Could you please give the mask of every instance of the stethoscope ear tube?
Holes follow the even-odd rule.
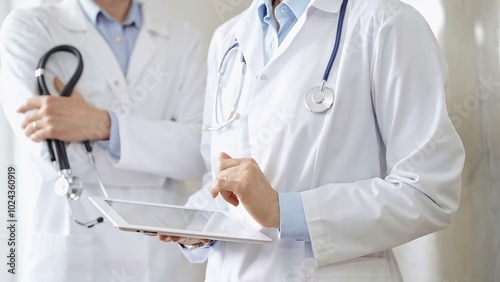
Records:
[[[39,95],[50,95],[45,79],[45,67],[50,57],[57,52],[67,52],[73,54],[77,59],[77,67],[72,77],[67,83],[62,91],[61,90],[60,96],[66,97],[70,96],[82,74],[84,65],[81,53],[75,47],[68,45],[61,45],[53,48],[43,55],[39,61],[35,74],[37,78]],[[47,140],[51,161],[57,161],[58,164],[61,171],[70,169],[69,161],[67,155],[64,142],[57,140]],[[85,145],[88,151],[90,146],[87,141]]]

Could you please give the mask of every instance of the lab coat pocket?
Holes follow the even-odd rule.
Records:
[[[386,282],[390,281],[390,274],[387,260],[385,258],[371,257],[361,257],[355,259],[319,267],[316,267],[314,258],[306,258],[306,274],[308,278],[307,281],[331,281],[354,282]]]
[[[27,241],[26,250],[30,255],[23,258],[23,263],[20,267],[24,277],[23,281],[38,281],[42,282],[47,281],[92,281],[92,236],[88,235],[67,235],[38,233],[34,233]]]

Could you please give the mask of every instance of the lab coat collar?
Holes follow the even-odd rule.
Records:
[[[161,36],[168,37],[170,33],[169,31],[168,20],[166,20],[169,16],[164,7],[157,6],[156,2],[150,1],[145,2],[147,3],[142,3],[142,8],[144,15],[144,28],[148,31],[156,34]]]
[[[166,16],[164,10],[157,7],[150,1],[142,5],[144,14],[144,30],[141,31],[137,39],[135,47],[130,59],[127,77],[132,85],[137,82],[144,70],[161,50],[161,46],[156,43],[155,37],[156,35],[167,38],[169,37],[168,24],[169,20],[165,20]]]
[[[233,29],[233,33],[246,60],[249,69],[255,74],[260,74],[264,67],[263,50],[263,35],[262,26],[258,12],[258,7],[262,2],[257,0],[252,2],[251,6],[245,11],[242,14],[236,23]],[[339,13],[343,0],[311,0],[306,11],[314,8],[331,13]],[[287,36],[282,44],[288,46],[296,35],[304,23],[306,17],[301,17],[294,28]],[[272,57],[268,65],[278,57],[286,48],[280,48],[278,52]]]
[[[61,25],[72,31],[86,31],[93,26],[92,25],[87,18],[81,8],[77,0],[66,0],[61,3],[61,7],[59,11],[59,20]],[[164,20],[165,17],[164,10],[157,7],[152,3],[141,3],[144,18],[144,28],[148,31],[163,36],[167,37],[169,34],[168,24],[165,24],[169,21]]]
[[[81,7],[90,22],[96,27],[100,13],[104,17],[111,21],[114,21],[108,13],[102,9],[92,0],[78,0]],[[129,9],[127,17],[122,23],[122,25],[127,26],[132,24],[138,28],[142,28],[143,17],[142,10],[140,2],[133,0]]]
[[[235,24],[233,31],[236,41],[239,43],[239,47],[244,57],[251,72],[256,75],[260,73],[264,66],[263,43],[263,34],[262,25],[257,11],[259,5],[259,1],[253,1],[250,7],[245,11],[243,13]],[[230,48],[228,46],[222,48]]]
[[[95,25],[97,21],[97,17],[101,9],[93,0],[80,0],[78,1],[83,11],[87,17],[91,22],[91,23]]]
[[[343,0],[311,0],[310,7],[314,7],[323,11],[331,13],[338,13],[340,10]]]
[[[72,31],[86,31],[90,26],[90,24],[84,13],[81,9],[80,5],[77,0],[66,0],[61,3],[61,7],[57,10],[58,14],[59,22],[62,26]]]

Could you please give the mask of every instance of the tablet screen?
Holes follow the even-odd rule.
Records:
[[[132,225],[138,225],[174,229],[187,229],[195,231],[202,231],[205,227],[207,222],[214,214],[214,212],[172,208],[159,206],[135,204],[123,202],[110,201],[106,201],[126,222]]]
[[[232,240],[237,240],[242,239],[249,240],[272,241],[258,231],[243,224],[239,224],[220,212],[206,211],[191,209],[158,205],[145,204],[124,202],[111,200],[104,200],[124,221],[131,226],[143,227],[146,230],[156,230],[160,233],[169,234],[169,230],[178,230],[178,234],[184,234],[184,236],[198,238],[214,238]],[[196,234],[200,235],[202,237],[197,237]],[[201,234],[208,236],[204,237]]]

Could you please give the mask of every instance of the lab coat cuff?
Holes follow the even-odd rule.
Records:
[[[113,111],[108,111],[110,117],[111,123],[110,135],[109,142],[108,152],[115,158],[118,159],[121,157],[121,145],[120,138],[119,123],[118,119],[116,115]]]
[[[213,241],[213,243],[209,246],[197,248],[190,250],[179,245],[179,247],[182,251],[190,263],[204,263],[207,259],[210,251],[213,246],[213,245],[217,244],[217,241]]]
[[[310,241],[310,235],[308,230],[307,223],[303,206],[301,195],[297,192],[298,193],[279,193],[280,223],[280,239],[294,239],[300,241]]]

